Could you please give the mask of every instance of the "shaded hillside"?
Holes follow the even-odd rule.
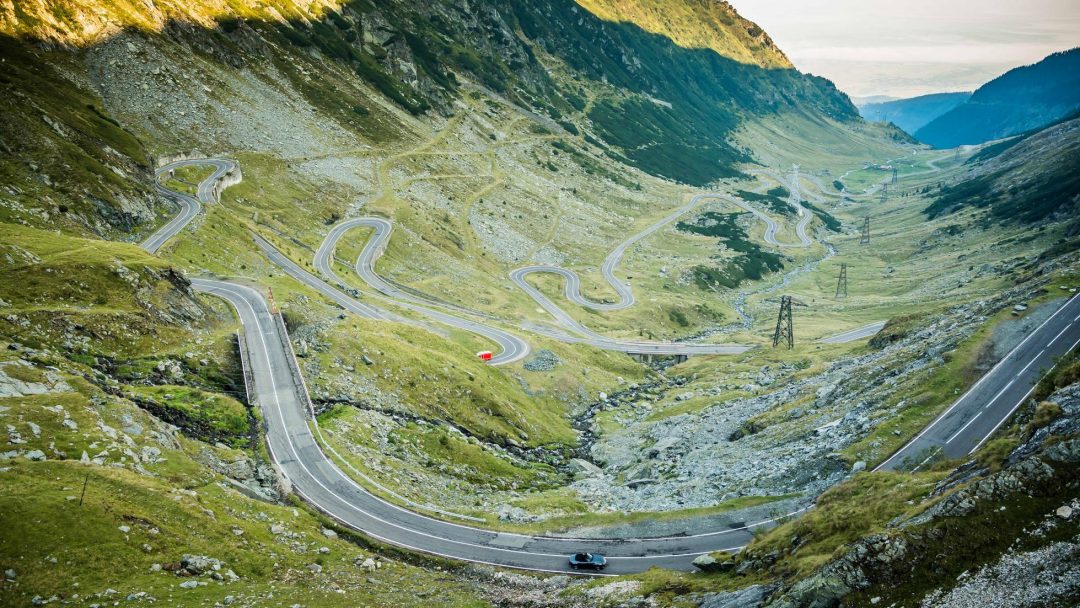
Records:
[[[990,146],[975,156],[967,178],[957,184],[943,188],[937,200],[926,209],[925,213],[932,218],[970,207],[988,209],[990,218],[1005,222],[1033,223],[1049,218],[1065,219],[1076,216],[1080,199],[1080,117],[1074,116],[1043,130]]]
[[[940,93],[879,103],[871,103],[859,106],[860,115],[867,120],[878,122],[891,122],[911,135],[933,120],[965,102],[971,97],[971,92],[955,92],[953,93]]]
[[[1051,55],[1035,64],[1014,69],[979,88],[967,102],[938,117],[915,133],[916,138],[937,148],[948,148],[966,144],[976,144],[1020,133],[1046,125],[1080,107],[1080,48]]]

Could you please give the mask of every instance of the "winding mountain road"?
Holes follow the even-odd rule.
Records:
[[[795,229],[799,243],[795,244],[780,243],[775,240],[777,225],[766,215],[750,207],[741,201],[735,203],[752,213],[767,224],[767,228],[764,238],[767,243],[779,247],[807,248],[813,243],[812,239],[807,235],[806,230],[813,217],[801,203],[803,196],[803,192],[798,185],[799,177],[798,167],[794,167],[791,179],[785,179],[780,173],[770,170],[751,170],[746,172],[753,175],[763,175],[775,181],[789,192],[787,203],[796,210],[798,218]]]
[[[532,272],[549,272],[558,274],[566,279],[566,295],[573,301],[596,310],[619,310],[634,304],[633,293],[629,286],[614,276],[614,271],[629,247],[685,214],[705,198],[720,197],[739,203],[723,195],[704,194],[693,197],[690,202],[617,246],[602,264],[602,273],[620,296],[617,303],[595,303],[580,294],[580,278],[573,271],[553,266],[531,266],[513,271],[510,276],[513,281],[575,336],[532,326],[531,331],[563,342],[587,344],[601,349],[635,354],[665,356],[680,355],[730,355],[745,352],[751,346],[736,344],[711,344],[625,340],[606,337],[586,328],[523,279]],[[502,350],[491,360],[492,365],[519,360],[529,353],[528,344],[516,336],[494,325],[487,319],[477,321],[462,316],[479,314],[459,307],[427,299],[404,290],[383,278],[375,270],[375,264],[385,250],[392,232],[392,223],[384,218],[365,217],[343,221],[333,227],[315,253],[315,266],[326,279],[345,288],[345,282],[333,271],[332,264],[337,245],[349,231],[359,228],[372,228],[374,232],[361,251],[354,266],[357,274],[363,281],[396,304],[418,312],[433,320],[483,336],[496,342]],[[297,268],[300,272],[290,272],[294,277],[307,272]],[[450,308],[444,312],[437,308]],[[306,277],[300,280],[311,283]]]
[[[273,316],[261,291],[231,282],[194,278],[191,282],[196,289],[226,299],[236,310],[243,325],[255,400],[263,410],[269,454],[298,495],[327,515],[349,527],[388,544],[460,560],[523,569],[552,572],[569,572],[567,555],[584,549],[605,554],[609,560],[608,575],[639,572],[654,566],[682,570],[692,570],[690,562],[696,555],[717,550],[737,550],[749,542],[752,528],[771,526],[773,519],[689,535],[657,538],[584,539],[499,532],[435,519],[391,503],[368,492],[338,467],[322,448],[317,424],[308,426],[313,421],[304,383],[295,363],[281,317]]]
[[[543,273],[555,274],[564,280],[564,295],[571,302],[593,310],[608,311],[625,309],[635,302],[631,288],[613,275],[628,248],[689,212],[705,200],[711,199],[720,200],[735,205],[752,214],[766,226],[763,238],[768,244],[779,247],[808,247],[812,242],[805,234],[805,227],[811,218],[797,202],[793,203],[802,216],[796,228],[802,244],[790,245],[778,242],[775,238],[778,227],[777,223],[766,214],[738,198],[723,193],[702,193],[693,196],[687,204],[618,245],[605,259],[600,272],[620,297],[617,302],[596,302],[581,294],[581,279],[573,270],[551,265],[531,265],[513,270],[509,275],[512,281],[565,328],[587,339],[587,343],[610,350],[639,349],[644,344],[661,344],[627,342],[603,337],[584,326],[528,282],[527,277],[532,274]],[[716,346],[680,344],[678,348],[665,348],[672,354],[731,354],[744,351],[735,351],[736,345],[724,345],[723,350],[716,350]]]
[[[375,232],[362,251],[355,266],[356,271],[365,282],[396,305],[419,313],[434,321],[479,335],[496,343],[501,351],[491,359],[490,364],[499,365],[518,361],[529,354],[531,348],[523,339],[494,325],[473,320],[433,308],[429,302],[393,285],[374,272],[374,262],[384,251],[392,231],[392,223],[380,218],[359,218],[339,223],[333,227],[316,252],[314,262],[316,268],[327,279],[347,289],[347,284],[333,271],[332,264],[337,243],[349,230],[362,227],[372,227]],[[300,278],[306,284],[319,283],[321,289],[326,287],[326,283],[310,275]]]
[[[774,526],[775,519],[732,525],[688,535],[648,538],[583,539],[545,535],[530,535],[493,531],[432,518],[375,496],[340,469],[336,461],[326,454],[305,384],[280,315],[273,314],[261,290],[240,283],[204,278],[191,278],[193,289],[225,299],[234,307],[243,326],[243,342],[251,384],[251,397],[263,411],[269,455],[296,494],[326,515],[381,542],[408,549],[464,561],[545,572],[570,572],[567,555],[584,550],[605,553],[610,563],[603,576],[640,572],[652,567],[692,571],[691,560],[700,554],[718,550],[738,550],[752,539],[752,529]],[[225,173],[216,171],[200,185],[198,202],[207,203],[213,200],[213,184]],[[194,216],[184,213],[184,220],[170,227],[169,237],[178,233]],[[167,237],[143,246],[159,248]],[[356,311],[367,316],[379,314],[377,309]]]
[[[194,289],[226,299],[235,309],[244,327],[242,346],[246,354],[252,398],[262,410],[269,454],[295,493],[321,512],[349,527],[387,544],[458,560],[546,572],[569,572],[567,554],[584,550],[599,552],[609,556],[609,568],[604,575],[635,573],[655,566],[690,571],[692,558],[709,551],[741,549],[752,539],[752,530],[770,527],[777,521],[772,519],[669,537],[645,538],[590,539],[498,532],[432,518],[375,496],[340,469],[336,461],[327,455],[302,374],[297,363],[281,316],[273,314],[261,291],[243,284],[202,278],[192,278]],[[964,448],[978,437],[976,447],[1002,423],[997,421],[989,429],[971,424],[980,417],[964,404],[994,389],[1020,366],[1020,371],[988,404],[996,409],[990,421],[1007,417],[1017,406],[1001,407],[994,404],[1021,378],[1020,386],[1039,372],[1036,365],[1080,343],[1080,295],[1069,300],[942,416],[880,468],[889,467],[926,436],[939,434],[938,425],[952,433],[951,424],[963,421],[962,417],[942,426],[942,420],[968,413],[968,421],[946,443],[965,433]],[[199,186],[200,203],[212,200],[211,190]],[[158,247],[167,239],[156,239],[143,248]],[[170,228],[170,237],[182,229],[186,221]],[[1013,403],[1011,396],[1002,403]],[[798,514],[804,507],[786,516]]]
[[[177,161],[159,167],[156,171],[155,187],[157,192],[175,201],[181,207],[179,213],[139,245],[148,252],[154,253],[188,224],[201,210],[201,201],[210,202],[216,200],[215,187],[221,178],[237,169],[236,162],[226,159],[198,159]],[[168,189],[161,184],[160,178],[178,168],[188,166],[205,166],[208,165],[214,167],[214,172],[197,186],[197,197]]]

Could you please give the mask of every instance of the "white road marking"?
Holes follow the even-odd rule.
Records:
[[[980,417],[982,412],[980,411],[965,424],[955,433],[950,437],[946,441],[946,443],[950,443],[959,435],[971,425],[974,421]]]
[[[376,521],[418,535],[453,544],[484,549],[490,551],[504,551],[514,553],[522,553],[453,539],[408,528],[385,520],[371,513],[360,509],[322,483],[311,471],[300,458],[298,450],[292,438],[304,435],[301,430],[294,433],[286,433],[287,444],[294,458],[286,461],[279,460],[268,441],[271,455],[278,464],[295,461],[311,480],[347,507]],[[737,530],[743,530],[761,526],[805,511],[810,507],[804,507],[787,515],[743,526],[710,533],[688,536],[652,538],[648,539],[578,539],[558,537],[525,537],[531,540],[577,542],[615,541],[628,542],[643,542],[659,540],[683,540],[691,538],[727,534]],[[345,521],[319,504],[306,497],[302,491],[294,487],[295,491],[321,510],[350,527],[378,539],[398,546],[454,559],[510,567],[515,566],[461,557],[415,547],[371,533]],[[343,480],[385,505],[424,519],[446,525],[482,532],[492,532],[487,530],[436,520],[389,503],[365,490],[341,472],[333,461],[326,459],[324,453],[324,459]],[[278,395],[280,393],[265,340],[259,335],[259,341],[269,377],[278,416],[283,428],[287,428]],[[612,556],[611,560],[652,559],[671,557],[693,557],[709,551],[700,552],[633,556]],[[237,296],[255,317],[257,325],[261,325],[259,315],[248,300],[235,291],[210,288],[209,292],[219,294],[223,291]],[[528,555],[563,558],[563,554],[524,552]],[[740,550],[744,545],[739,545],[725,550]],[[313,441],[314,446],[321,451],[319,444]],[[535,568],[519,566],[531,570],[544,570]],[[272,333],[261,330],[261,334]],[[235,302],[227,298],[235,306]]]
[[[933,450],[940,450],[940,446],[935,446],[933,447],[929,456],[912,469],[912,473],[917,472],[919,468],[920,468],[928,462],[935,456],[937,455]]]
[[[933,428],[956,408],[975,390],[984,382],[995,374],[998,368],[1002,366],[1034,336],[1059,314],[1080,298],[1080,293],[1077,293],[1031,332],[990,370],[985,374],[974,384],[944,412],[937,417],[931,424],[926,427],[915,437],[872,470],[877,471],[883,468],[896,458]],[[984,437],[980,444],[987,439]]]
[[[1009,388],[1010,388],[1015,381],[1015,377],[1007,383],[993,398],[989,400],[983,408],[984,410],[989,408],[992,404],[996,402],[999,397]]]
[[[463,528],[483,533],[496,534],[496,532],[452,523],[439,520],[420,514],[390,503],[360,486],[350,477],[342,472],[333,461],[329,459],[318,443],[314,441],[314,436],[305,424],[306,436],[301,432],[296,433],[288,432],[284,433],[288,448],[293,454],[298,465],[314,482],[327,491],[328,495],[341,502],[344,506],[385,525],[403,530],[410,533],[435,539],[446,543],[480,548],[486,551],[504,551],[486,544],[483,545],[457,540],[443,536],[439,536],[413,529],[387,521],[350,503],[345,497],[333,491],[312,474],[310,470],[300,458],[298,445],[293,440],[294,436],[311,438],[314,446],[323,456],[323,461],[331,467],[337,475],[360,491],[382,504],[417,517],[440,524]],[[669,537],[654,539],[573,539],[557,537],[530,537],[521,535],[525,538],[547,541],[555,541],[578,542],[589,541],[643,542],[670,539],[685,540],[691,538],[727,534],[737,530],[743,530],[761,526],[802,512],[810,507],[804,507],[787,515],[743,526],[710,533],[680,537]],[[922,436],[952,410],[984,380],[988,377],[1023,345],[1037,333],[1063,309],[1073,302],[1080,294],[1076,295],[1031,333],[986,375],[972,387],[943,414],[921,433],[916,439]],[[516,567],[512,565],[487,562],[480,560],[445,554],[415,547],[393,540],[384,538],[361,529],[357,526],[346,522],[336,515],[326,510],[326,508],[308,499],[315,506],[349,527],[383,541],[399,546],[463,561],[482,563],[492,563],[490,565]],[[270,378],[274,400],[277,406],[277,413],[283,429],[287,428],[278,395],[280,391],[277,385],[272,363],[264,336],[276,333],[272,331],[260,331],[259,339],[267,367],[266,371]],[[668,557],[686,557],[700,555],[705,552],[695,552],[693,553],[644,555],[638,556],[612,557],[614,561],[636,559],[654,559]],[[260,318],[249,300],[240,294],[239,290],[251,290],[241,286],[231,286],[239,289],[226,291],[242,301],[255,317],[256,323],[262,330]],[[947,441],[951,441],[980,416],[980,411]],[[1009,416],[1005,417],[972,450],[977,449]],[[524,552],[524,555],[546,556],[564,558],[563,554],[555,554]],[[1016,380],[1012,380],[995,396],[991,403],[997,400]],[[1009,415],[1024,402],[1034,389],[1034,387],[1012,408]],[[915,470],[927,463],[935,455],[933,451]],[[299,380],[300,385],[306,392],[306,384],[301,373]],[[1050,344],[1054,343],[1070,327],[1065,327]],[[564,572],[561,570],[547,570],[517,566],[528,569],[556,572]],[[252,291],[262,303],[265,307],[265,302],[259,293]],[[279,464],[272,447],[267,441],[272,456]],[[735,550],[743,547],[739,545],[725,550]],[[221,293],[216,289],[210,289],[210,293]],[[1025,366],[1024,371],[1033,363],[1034,359]],[[306,498],[302,491],[295,489],[295,491]],[[1045,349],[1042,350],[1036,358],[1042,355]],[[283,356],[288,357],[289,353],[283,352]],[[935,446],[936,450],[941,451],[940,446]],[[280,340],[288,339],[279,335]],[[242,315],[240,321],[245,326]],[[1078,339],[1073,348],[1080,343]],[[911,440],[905,448],[915,441]],[[900,452],[889,459],[895,458]],[[511,553],[523,554],[515,551]],[[290,370],[290,376],[294,375]]]
[[[1017,378],[1024,374],[1030,366],[1036,362],[1038,358],[1042,356],[1046,349],[1043,349],[1026,365],[1016,375]]]
[[[968,453],[969,455],[973,453],[994,434],[1003,423],[1010,418],[1012,414],[1021,404],[1025,402],[1035,389],[1035,386],[1032,387],[1009,411],[972,449]]]
[[[1047,345],[1048,347],[1052,345],[1063,334],[1070,328],[1071,328],[1072,324],[1070,322],[1070,324],[1061,330]]]

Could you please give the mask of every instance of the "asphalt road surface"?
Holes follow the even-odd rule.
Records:
[[[966,457],[987,440],[1033,392],[1035,383],[1055,364],[1055,358],[1075,349],[1080,340],[1080,293],[1060,307],[1054,314],[1032,332],[944,412],[912,440],[874,470],[916,470],[937,459]]]
[[[392,229],[390,222],[380,218],[361,218],[345,221],[334,226],[315,254],[315,266],[324,277],[344,287],[346,283],[333,271],[332,264],[337,243],[351,229],[362,227],[375,228],[375,233],[361,252],[355,268],[362,279],[384,296],[391,299],[397,305],[417,312],[434,321],[479,335],[496,343],[501,350],[488,362],[493,365],[505,364],[520,360],[529,354],[531,348],[523,339],[496,326],[439,310],[429,306],[430,303],[384,280],[374,272],[374,262],[384,250]],[[318,289],[334,289],[321,280],[305,272],[305,277],[299,279]]]
[[[870,337],[878,333],[884,326],[886,322],[879,321],[857,328],[820,339],[820,342],[824,343],[835,344],[846,343]]]
[[[805,235],[805,227],[812,217],[798,203],[798,195],[794,193],[791,200],[801,216],[796,229],[801,241],[799,245],[786,245],[774,239],[779,226],[772,218],[740,199],[722,193],[702,193],[693,196],[687,204],[618,245],[605,259],[600,272],[620,297],[616,302],[598,302],[588,299],[581,293],[579,276],[572,270],[550,265],[531,265],[513,270],[510,274],[511,280],[568,330],[582,337],[579,341],[604,349],[638,353],[667,354],[735,354],[746,351],[747,347],[735,344],[715,345],[672,343],[636,342],[607,338],[588,329],[529,283],[526,277],[536,273],[550,273],[564,278],[564,296],[575,304],[598,311],[609,311],[627,308],[635,302],[631,287],[614,276],[614,272],[629,247],[681,217],[707,199],[719,199],[737,206],[752,214],[766,225],[763,237],[768,244],[779,247],[807,247],[813,242]]]
[[[803,193],[798,185],[799,177],[797,166],[793,171],[791,179],[786,179],[780,173],[770,170],[752,170],[746,172],[755,175],[764,175],[774,180],[789,192],[787,203],[796,210],[798,219],[795,229],[799,243],[783,243],[776,241],[775,236],[778,226],[771,218],[739,200],[733,201],[766,223],[766,231],[763,239],[771,245],[778,247],[785,247],[802,248],[809,247],[813,241],[806,233],[806,228],[812,220],[812,215],[801,203]]]
[[[214,186],[222,177],[236,169],[236,162],[225,159],[200,159],[196,160],[184,160],[164,165],[155,171],[155,186],[158,192],[177,202],[180,207],[180,213],[145,240],[140,246],[146,251],[154,253],[188,224],[201,210],[201,203],[214,201]],[[213,166],[215,170],[208,178],[200,182],[197,191],[197,198],[164,187],[159,179],[170,171],[183,166],[206,166]]]
[[[534,536],[491,531],[429,517],[373,495],[343,471],[327,455],[316,440],[318,425],[307,425],[313,419],[308,393],[280,316],[272,314],[261,289],[228,281],[192,278],[193,289],[223,298],[232,304],[241,320],[253,401],[261,407],[266,425],[267,444],[272,458],[298,495],[337,521],[381,541],[405,548],[471,562],[539,571],[570,572],[567,556],[578,551],[593,551],[607,555],[610,563],[604,574],[612,575],[639,572],[654,566],[692,571],[691,560],[700,554],[718,550],[737,550],[752,540],[752,529],[774,526],[774,519],[745,523],[685,535],[653,538],[580,539],[549,536]],[[199,198],[203,203],[213,200],[213,184],[224,173],[217,171],[199,187]],[[356,308],[355,313],[379,319],[379,308]],[[336,299],[342,293],[330,287],[330,293],[319,290],[345,307],[351,298]],[[296,273],[307,272],[284,258],[275,262]],[[170,228],[169,237],[178,233],[192,216],[185,214],[186,221]],[[266,241],[256,239],[270,256],[275,250]],[[168,239],[157,239],[154,246],[159,247]],[[308,274],[316,283],[327,284]],[[412,504],[432,511],[439,509]]]
[[[483,317],[480,313],[428,299],[403,289],[386,280],[375,271],[375,263],[385,250],[392,231],[392,224],[384,218],[365,217],[343,221],[333,227],[316,252],[314,262],[316,268],[326,279],[344,287],[345,283],[333,270],[334,253],[339,242],[351,230],[363,227],[371,228],[375,231],[363,248],[355,264],[355,270],[359,277],[378,292],[400,306],[416,311],[435,321],[483,336],[497,343],[502,350],[492,358],[491,364],[509,363],[525,357],[529,352],[529,345],[518,337],[494,325],[489,318],[471,319],[466,316]],[[605,337],[584,327],[524,280],[524,276],[538,268],[565,276],[582,304],[604,310],[624,308],[634,303],[633,294],[629,287],[613,277],[614,269],[628,247],[688,211],[703,198],[716,195],[699,195],[676,212],[619,245],[605,260],[603,270],[621,297],[618,304],[596,304],[580,296],[578,276],[571,271],[556,267],[529,267],[511,272],[511,278],[575,336],[534,326],[530,331],[564,342],[585,344],[611,351],[662,356],[681,355],[726,355],[744,353],[750,346],[737,344],[712,344],[624,340]],[[290,262],[284,264],[272,256],[273,260],[293,276],[315,287],[314,283],[323,283],[319,289],[338,291],[338,297],[349,297]]]

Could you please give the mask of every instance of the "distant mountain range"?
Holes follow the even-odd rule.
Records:
[[[856,97],[854,96],[850,97],[853,103],[858,107],[871,104],[876,104],[899,100],[899,97],[884,95],[873,95],[869,96]]]
[[[887,99],[886,101],[857,104],[860,114],[867,120],[878,122],[891,122],[911,135],[935,119],[967,101],[971,96],[972,92],[955,92],[930,94],[906,99]]]
[[[938,148],[948,148],[966,144],[976,144],[1021,133],[1047,125],[1080,108],[1080,47],[1071,50],[1053,54],[1035,64],[1014,69],[982,86],[965,102],[938,116],[913,134],[917,139]]]

